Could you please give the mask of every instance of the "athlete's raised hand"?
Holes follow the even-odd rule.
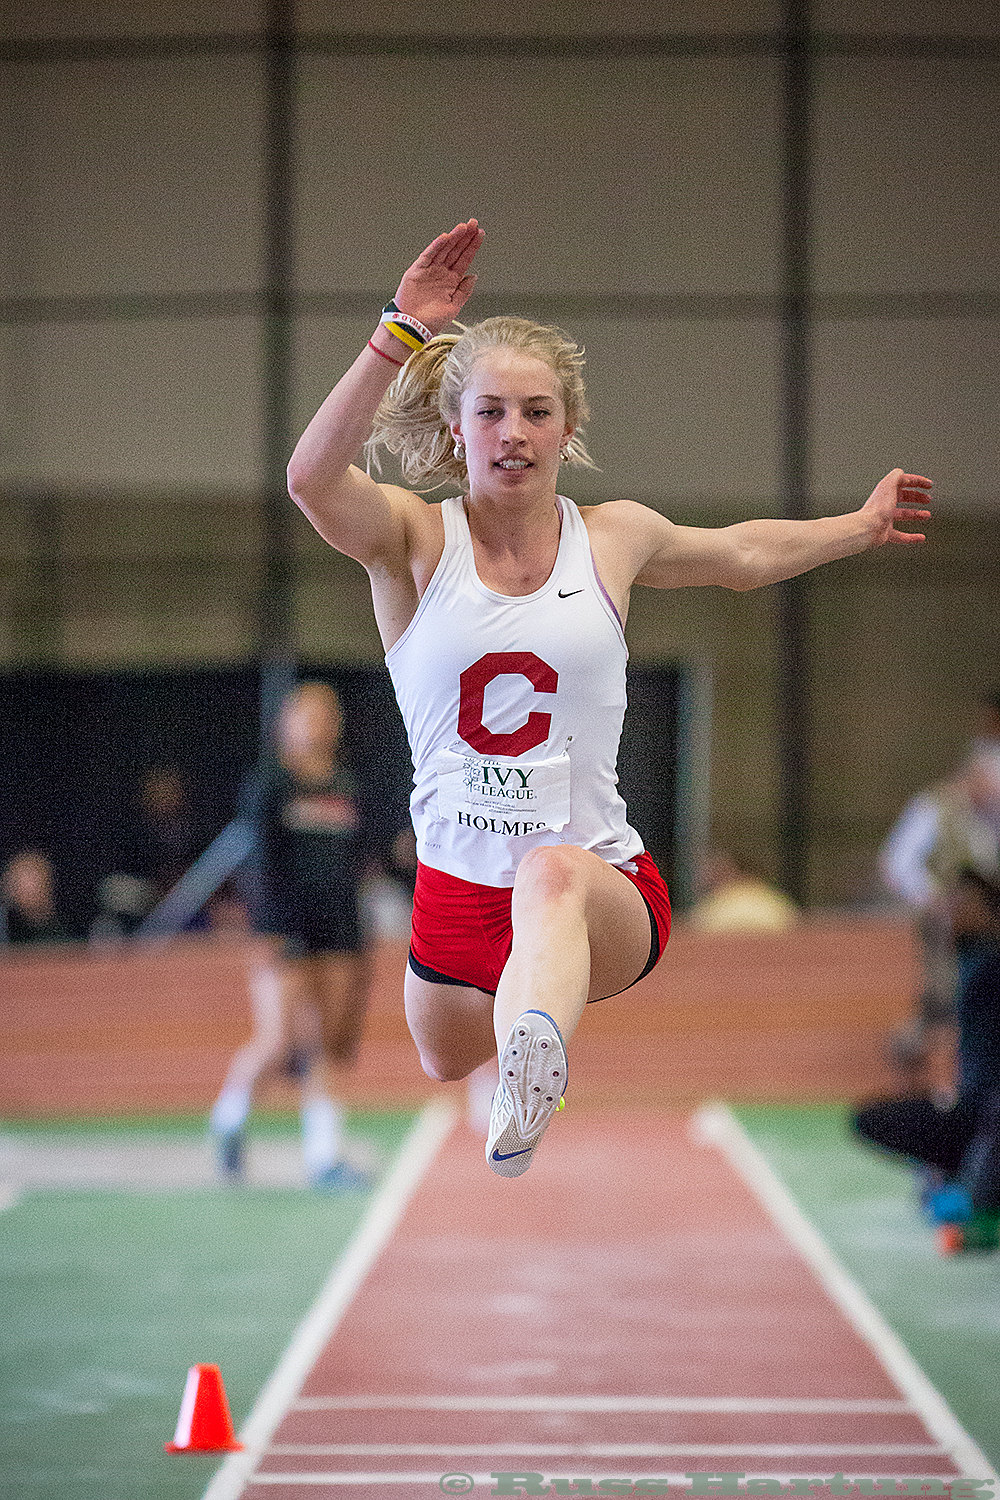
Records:
[[[895,469],[883,478],[872,492],[862,509],[872,528],[871,546],[876,547],[888,543],[919,543],[925,540],[925,534],[899,530],[898,523],[929,519],[932,481],[922,476],[904,473],[901,469]]]
[[[468,271],[485,235],[476,219],[470,219],[436,238],[418,257],[402,277],[394,299],[400,310],[420,320],[436,334],[444,330],[457,315],[473,291],[477,277]]]

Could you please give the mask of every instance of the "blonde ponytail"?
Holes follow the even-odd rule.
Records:
[[[380,472],[378,451],[381,447],[398,457],[405,482],[415,487],[436,488],[447,483],[467,483],[465,460],[456,458],[450,424],[459,417],[462,395],[476,361],[492,348],[511,348],[539,359],[550,366],[559,379],[568,420],[576,430],[565,446],[566,463],[595,468],[579,430],[590,414],[582,378],[584,352],[560,330],[520,318],[503,316],[487,319],[458,333],[444,333],[436,336],[409,357],[380,404],[365,451],[370,467]]]

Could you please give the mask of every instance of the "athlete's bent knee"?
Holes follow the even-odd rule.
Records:
[[[463,1080],[473,1070],[464,1059],[444,1053],[430,1052],[421,1049],[419,1054],[422,1068],[427,1076],[437,1082],[450,1082]]]
[[[526,854],[519,864],[515,881],[515,889],[519,892],[530,890],[534,895],[558,898],[569,894],[580,887],[584,857],[583,851],[572,845],[538,846]]]

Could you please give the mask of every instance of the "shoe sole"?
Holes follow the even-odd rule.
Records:
[[[561,1036],[554,1022],[539,1012],[526,1012],[512,1027],[500,1059],[500,1081],[506,1086],[513,1104],[513,1115],[492,1145],[487,1157],[491,1168],[498,1176],[518,1177],[530,1166],[534,1151],[552,1117],[557,1110],[568,1080],[568,1068]]]

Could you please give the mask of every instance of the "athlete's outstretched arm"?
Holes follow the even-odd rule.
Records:
[[[625,503],[628,510],[607,521],[620,529],[623,547],[634,583],[663,588],[713,584],[743,591],[792,577],[825,563],[887,544],[916,544],[926,540],[923,534],[900,530],[900,525],[930,518],[931,480],[896,469],[882,479],[859,510],[841,516],[802,520],[752,520],[717,529],[677,526],[648,508]]]
[[[380,323],[365,348],[328,396],[299,439],[288,467],[289,493],[323,537],[336,548],[366,564],[394,556],[405,543],[405,506],[408,492],[374,482],[352,462],[369,436],[378,406],[406,356],[406,347]],[[444,330],[458,314],[471,293],[477,278],[468,271],[484,235],[474,218],[437,237],[405,272],[394,299],[399,310],[421,321],[434,335]]]

